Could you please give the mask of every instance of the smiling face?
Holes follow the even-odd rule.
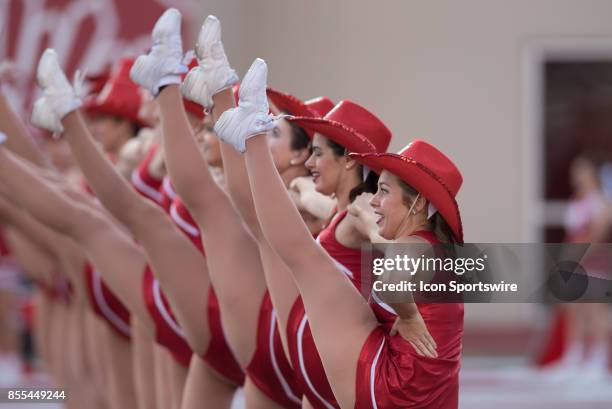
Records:
[[[385,170],[381,174],[378,183],[378,191],[372,198],[370,203],[378,217],[376,221],[378,228],[378,234],[382,237],[388,240],[394,240],[401,236],[406,236],[412,234],[418,226],[427,220],[423,212],[426,207],[426,200],[419,195],[415,195],[407,198],[405,189],[401,186],[401,182],[396,176]]]
[[[336,192],[345,173],[346,163],[346,156],[338,156],[330,145],[327,138],[316,132],[312,142],[312,154],[306,162],[306,166],[312,175],[316,190],[320,193],[327,195],[331,195]]]

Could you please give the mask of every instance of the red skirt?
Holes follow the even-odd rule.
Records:
[[[283,348],[277,323],[276,314],[273,308],[269,293],[266,292],[260,309],[257,338],[257,346],[252,360],[247,368],[247,375],[260,390],[273,401],[284,407],[298,409],[302,408],[302,393],[299,387],[295,374],[286,357]]]
[[[131,338],[130,317],[130,312],[112,292],[105,284],[98,272],[94,271],[90,264],[86,263],[84,267],[85,285],[94,313],[108,323],[113,330],[119,335],[127,339]]]

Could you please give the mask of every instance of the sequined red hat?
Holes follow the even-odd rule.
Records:
[[[380,174],[381,170],[386,170],[395,175],[419,192],[434,206],[448,224],[457,242],[463,244],[463,232],[461,218],[458,205],[455,198],[462,184],[463,180],[461,173],[452,161],[443,153],[432,145],[422,140],[415,140],[397,154],[391,153],[351,153],[351,157]]]
[[[103,114],[121,117],[126,119],[140,126],[149,126],[138,116],[142,100],[139,88],[130,78],[129,73],[130,69],[134,62],[134,59],[121,59],[100,91],[97,95],[93,95],[86,99],[84,103],[84,108],[87,113],[95,115]]]
[[[300,117],[322,117],[330,111],[334,105],[332,101],[326,97],[320,97],[306,102],[302,101],[290,94],[279,91],[268,86],[267,91],[267,95],[270,102],[278,112],[274,113],[286,113],[293,116]],[[308,136],[312,139],[314,133],[311,129],[304,128]]]
[[[111,74],[111,70],[108,65],[106,68],[99,72],[95,74],[87,74],[85,78],[87,85],[87,90],[88,94],[98,94],[103,88],[106,83],[109,79]]]
[[[320,134],[343,146],[350,152],[364,153],[369,152],[386,152],[392,136],[390,131],[380,119],[363,107],[349,100],[343,100],[338,104],[322,118],[304,117],[288,117],[289,121],[303,128]]]
[[[333,109],[334,105],[331,99],[325,96],[320,96],[322,97],[315,98],[305,101],[305,105],[312,111],[316,114],[316,117],[324,117],[327,113]]]
[[[285,112],[292,116],[315,117],[321,117],[328,113],[334,106],[333,102],[328,97],[320,97],[304,102],[290,94],[268,87],[267,90],[267,95],[271,103],[281,112]]]

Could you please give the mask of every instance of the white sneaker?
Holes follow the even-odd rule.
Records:
[[[221,39],[221,26],[219,21],[215,16],[209,15],[205,20],[200,31],[195,49],[196,55],[198,60],[199,66],[194,68],[189,72],[182,85],[182,92],[184,97],[201,105],[210,110],[213,105],[212,97],[217,93],[238,83],[238,77],[235,71],[230,67]]]
[[[264,60],[258,58],[253,63],[244,78],[239,91],[240,100],[238,107],[225,111],[221,116],[215,126],[215,130],[218,136],[224,141],[232,145],[237,151],[242,152],[246,150],[246,139],[256,135],[264,133],[274,128],[274,122],[276,118],[269,114],[269,108],[266,94],[267,80],[267,66]]]
[[[31,119],[32,123],[39,128],[53,132],[55,138],[55,134],[62,133],[64,129],[60,119],[54,113],[50,108],[45,97],[41,96],[34,104]]]
[[[80,98],[75,92],[59,65],[56,52],[51,49],[47,49],[42,55],[37,68],[37,80],[39,85],[43,90],[43,95],[35,103],[32,115],[32,121],[35,125],[53,132],[62,132],[63,128],[61,124],[61,119],[69,113],[75,110],[81,106],[82,102]]]
[[[187,68],[182,62],[183,53],[182,49],[181,28],[181,14],[176,8],[170,8],[159,18],[154,27],[152,33],[153,44],[150,52],[146,55],[142,55],[138,57],[131,69],[130,74],[133,81],[144,88],[150,91],[153,96],[157,95],[161,87],[165,85],[181,83],[180,75],[187,72]]]

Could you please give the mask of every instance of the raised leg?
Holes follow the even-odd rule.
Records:
[[[236,390],[236,386],[219,378],[202,359],[194,355],[191,361],[187,378],[185,385],[181,409],[197,409],[208,408],[215,409],[230,408]]]
[[[202,256],[172,222],[163,210],[138,194],[120,175],[95,144],[78,110],[67,115],[63,120],[65,135],[83,171],[97,196],[110,213],[123,223],[134,237],[143,247],[152,269],[159,281],[172,306],[178,321],[185,331],[189,344],[196,353],[205,353],[210,338],[206,314],[201,313],[207,309],[207,289],[209,285],[206,262]]]
[[[141,279],[146,261],[141,249],[121,230],[109,218],[105,217],[99,212],[93,212],[85,206],[70,201],[54,187],[43,181],[0,146],[0,181],[4,187],[4,191],[9,191],[11,195],[6,198],[26,209],[41,222],[58,232],[73,238],[83,247],[95,267],[105,278],[110,286],[125,305],[142,320],[142,321],[153,334],[153,324],[146,309],[141,289]]]
[[[199,151],[185,113],[178,85],[169,85],[162,90],[158,98],[161,112],[167,166],[175,188],[195,218],[201,230],[203,243],[207,256],[207,262],[211,279],[223,311],[222,318],[225,333],[240,362],[244,366],[248,365],[255,350],[256,334],[259,311],[266,289],[257,246],[251,235],[247,231],[228,197],[214,181],[209,171],[207,163]]]

